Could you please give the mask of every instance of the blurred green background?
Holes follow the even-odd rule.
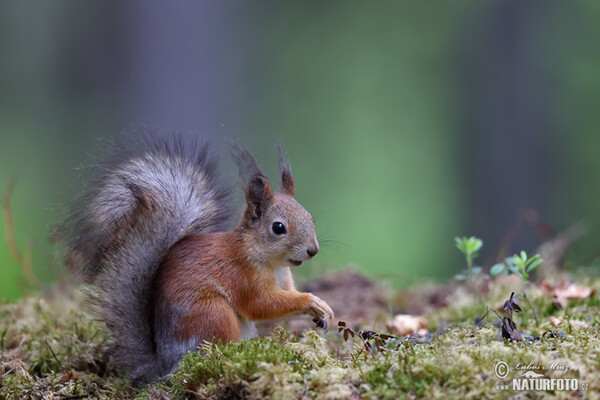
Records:
[[[479,235],[485,242],[481,261],[493,259],[497,247],[525,210],[534,210],[540,221],[560,232],[578,220],[586,222],[587,232],[568,253],[573,265],[597,263],[600,214],[600,134],[600,3],[588,1],[484,1],[426,2],[208,1],[155,2],[73,1],[51,2],[17,1],[0,3],[0,193],[14,176],[17,181],[12,199],[16,239],[21,249],[28,240],[33,244],[33,270],[44,282],[54,279],[50,263],[57,251],[47,236],[68,203],[81,190],[83,178],[76,169],[90,161],[103,140],[135,123],[159,126],[167,130],[199,133],[219,143],[224,135],[238,136],[262,161],[270,177],[276,173],[275,140],[280,137],[290,155],[300,202],[317,217],[317,230],[330,242],[304,272],[352,264],[378,280],[397,287],[429,279],[447,279],[464,266],[452,239],[456,235]],[[0,239],[0,298],[12,299],[22,294],[22,272],[9,253],[4,231]],[[531,250],[552,235],[526,225],[513,236],[508,250]]]

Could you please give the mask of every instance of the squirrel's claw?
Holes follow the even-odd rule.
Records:
[[[324,318],[320,317],[315,317],[314,319],[313,317],[313,322],[315,322],[317,327],[322,328],[326,334],[328,331],[328,324],[326,320]]]
[[[312,302],[309,306],[306,312],[316,317],[322,317],[328,320],[333,319],[333,312],[327,303],[318,297],[311,294]]]

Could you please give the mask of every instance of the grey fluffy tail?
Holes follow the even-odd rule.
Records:
[[[92,284],[92,299],[95,311],[106,324],[114,339],[114,356],[117,362],[127,368],[132,379],[148,381],[157,377],[161,370],[156,356],[151,319],[151,302],[153,281],[162,259],[170,247],[187,234],[220,230],[230,214],[227,204],[228,191],[222,188],[217,181],[216,166],[209,158],[207,145],[190,149],[179,140],[154,139],[145,136],[128,149],[118,148],[112,152],[112,161],[97,168],[100,173],[96,183],[79,200],[74,212],[64,230],[67,234],[67,264],[86,282]]]

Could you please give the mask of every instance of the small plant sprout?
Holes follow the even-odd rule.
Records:
[[[525,287],[528,282],[528,279],[532,270],[539,266],[543,260],[539,254],[529,257],[525,251],[521,251],[519,255],[516,254],[508,258],[503,263],[495,264],[490,270],[490,275],[495,276],[502,274],[514,274],[522,278],[522,295],[533,311],[536,324],[539,325],[537,312],[529,300],[525,291]]]
[[[467,279],[472,280],[473,276],[481,272],[481,267],[473,267],[473,263],[474,259],[478,256],[478,252],[483,245],[483,241],[480,239],[472,236],[468,238],[466,237],[455,237],[456,246],[465,256],[466,261],[467,265],[467,274],[462,273],[455,276],[455,279],[460,280],[465,280]]]
[[[523,282],[523,287],[527,283],[531,271],[540,265],[543,260],[538,253],[528,259],[526,251],[521,251],[519,255],[516,254],[508,258],[503,263],[495,264],[490,270],[490,275],[495,276],[502,274],[508,274],[512,273],[521,277]]]

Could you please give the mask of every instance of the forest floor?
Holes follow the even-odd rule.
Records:
[[[385,289],[351,270],[336,272],[324,278],[307,282],[305,288],[327,301],[337,314],[326,333],[305,316],[260,326],[261,338],[222,345],[205,344],[202,352],[189,353],[182,361],[177,372],[166,380],[144,387],[135,387],[121,377],[110,356],[110,340],[100,325],[86,312],[78,292],[63,284],[56,284],[46,293],[30,294],[17,302],[0,305],[0,399],[125,399],[129,398],[172,399],[237,398],[309,399],[486,398],[600,398],[600,302],[596,295],[600,289],[600,279],[564,276],[527,284],[524,298],[521,278],[511,275],[492,278],[481,276],[467,283],[454,282],[446,285],[424,285],[400,292]]]

